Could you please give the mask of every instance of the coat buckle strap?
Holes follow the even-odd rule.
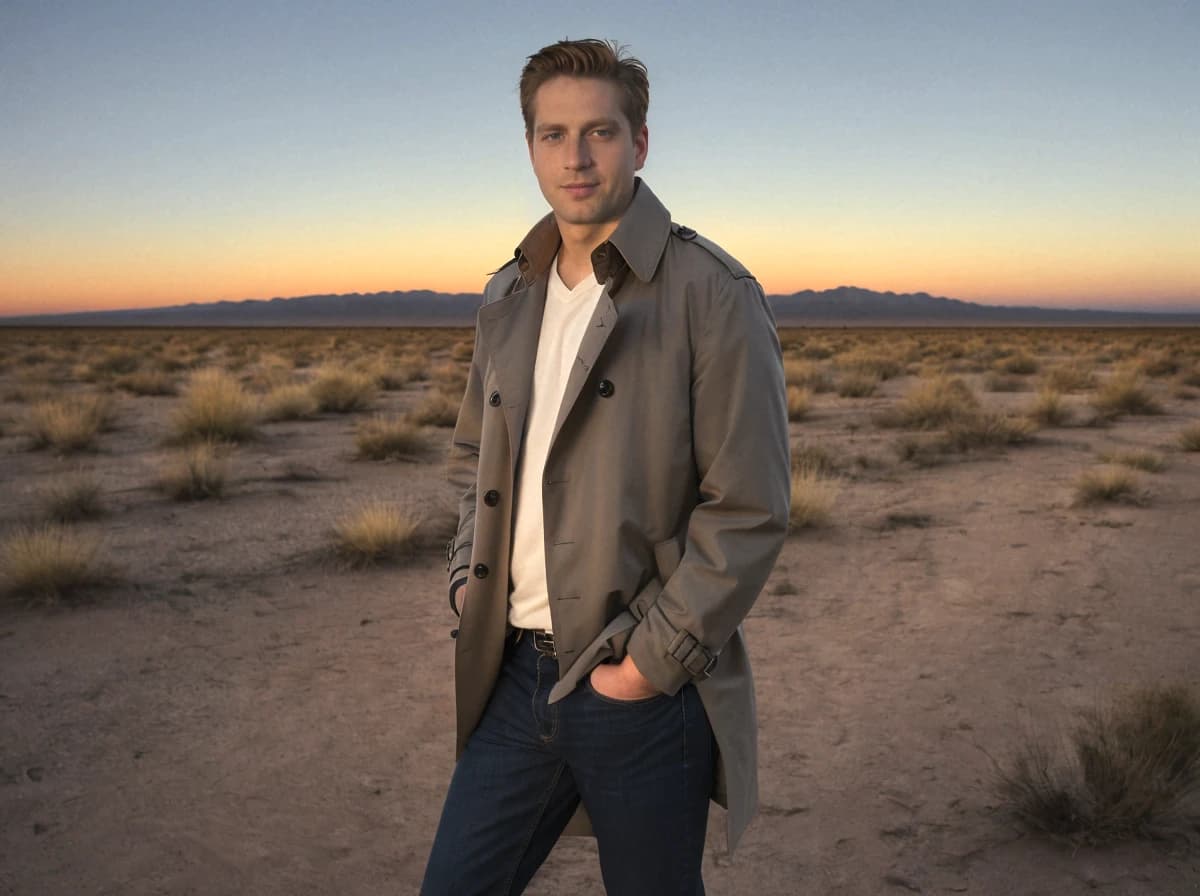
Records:
[[[709,653],[697,639],[685,630],[679,630],[668,646],[667,652],[682,665],[695,680],[702,681],[708,679],[715,669],[718,658],[717,654]]]

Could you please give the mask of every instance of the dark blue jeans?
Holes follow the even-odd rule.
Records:
[[[701,868],[714,761],[713,734],[695,687],[689,684],[673,696],[659,695],[637,701],[620,701],[599,695],[585,680],[571,695],[550,706],[546,698],[558,675],[557,660],[538,654],[528,633],[516,642],[510,635],[500,675],[480,723],[456,764],[422,886],[422,896],[513,896],[522,892],[550,851],[582,798],[596,834],[603,881],[610,896],[704,896]]]

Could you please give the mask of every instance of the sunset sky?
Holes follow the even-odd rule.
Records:
[[[648,65],[651,81],[650,154],[643,176],[679,221],[718,241],[754,271],[769,294],[850,285],[995,303],[1074,307],[1200,310],[1200,4],[1190,0],[945,2],[610,2],[593,6],[476,2],[2,0],[0,4],[0,315],[164,305],[184,302],[408,289],[476,292],[546,207],[528,164],[515,84],[526,55],[562,37],[616,37]]]

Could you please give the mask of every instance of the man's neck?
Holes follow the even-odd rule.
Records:
[[[564,284],[570,290],[594,271],[591,256],[593,250],[607,240],[615,230],[619,221],[606,222],[598,225],[571,225],[558,221],[561,244],[558,255],[558,273]]]

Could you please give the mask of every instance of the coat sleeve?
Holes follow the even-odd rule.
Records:
[[[447,570],[449,574],[449,586],[462,577],[470,564],[476,508],[477,476],[483,405],[481,363],[481,353],[477,326],[474,348],[465,391],[458,415],[447,462],[446,477],[459,496],[458,523],[455,536],[447,547]]]
[[[627,649],[639,671],[661,691],[672,695],[690,680],[705,677],[719,661],[719,653],[752,606],[771,571],[787,533],[790,498],[790,468],[786,392],[780,346],[773,316],[759,285],[753,278],[724,276],[697,329],[702,332],[693,347],[692,394],[693,449],[699,477],[699,502],[690,513],[681,561],[631,633]]]

